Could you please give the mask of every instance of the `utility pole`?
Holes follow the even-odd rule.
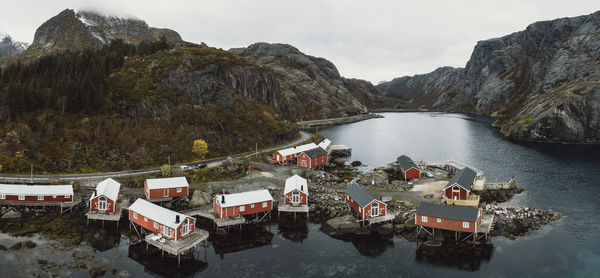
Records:
[[[258,144],[256,141],[256,148],[255,157],[259,156],[258,155],[258,146],[257,148]]]
[[[31,183],[33,183],[33,165],[31,162],[31,173],[30,180],[31,178]]]
[[[170,158],[170,154],[168,157],[168,165],[171,166]]]

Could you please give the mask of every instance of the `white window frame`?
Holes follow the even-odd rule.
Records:
[[[177,188],[176,192],[179,193],[183,192],[182,191],[182,188],[180,187],[178,188]]]
[[[158,222],[154,222],[153,226],[155,229],[159,229],[159,227],[160,227]]]
[[[422,222],[428,222],[428,217],[426,216],[422,216],[421,219]]]
[[[245,205],[241,205],[240,207],[239,205],[239,212],[244,212],[245,210]]]
[[[19,195],[18,198],[18,200],[25,200],[25,195]]]
[[[53,199],[56,199],[57,197],[57,195],[53,195]]]
[[[147,222],[148,222],[148,218],[146,217],[144,217],[144,221]]]
[[[138,215],[135,211],[133,214],[133,218],[136,219],[138,219]]]
[[[441,223],[441,218],[437,218],[437,223]]]
[[[43,201],[44,200],[44,196],[43,195],[39,195],[37,199],[39,200],[37,201]]]
[[[268,204],[268,202],[263,202],[262,204],[262,208],[266,208]]]
[[[463,222],[462,227],[465,228],[469,228],[469,222]]]
[[[68,197],[69,199],[71,195],[65,195],[64,197],[68,199]]]
[[[102,196],[98,198],[98,210],[107,210],[107,198],[103,196]],[[101,201],[101,200],[103,197],[104,201]]]
[[[6,195],[4,194],[0,194],[0,200],[2,200],[6,199]]]
[[[188,234],[190,229],[189,228],[189,223],[190,221],[186,218],[185,220],[184,218],[182,229],[182,236],[186,235]]]
[[[293,193],[292,191],[292,203],[299,203],[300,201],[300,193],[298,191],[294,191]]]
[[[254,204],[251,204],[250,207],[253,208],[254,208]]]
[[[348,194],[347,196],[346,194],[346,199],[349,200],[350,199]]]
[[[374,216],[379,216],[380,212],[379,211],[379,203],[375,202],[374,201],[371,205],[371,215]],[[376,213],[373,212],[377,211],[376,212]]]

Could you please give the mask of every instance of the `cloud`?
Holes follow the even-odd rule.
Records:
[[[110,0],[96,1],[59,0],[55,1],[15,1],[0,11],[0,31],[9,34],[16,40],[31,42],[36,28],[48,19],[66,8],[81,10],[95,10],[102,13],[145,20],[150,26],[169,28],[179,32],[184,40],[198,43],[202,42],[225,49],[244,46],[260,41],[286,43],[291,44],[307,54],[326,58],[334,63],[343,76],[366,79],[374,83],[400,76],[429,72],[440,66],[450,66],[461,67],[465,65],[477,41],[500,36],[522,30],[529,24],[537,21],[588,14],[600,9],[600,2],[583,0],[579,1],[518,1],[514,0],[494,1],[461,0],[455,1],[399,1],[315,0],[293,1],[268,0],[248,1],[243,0],[177,1]]]

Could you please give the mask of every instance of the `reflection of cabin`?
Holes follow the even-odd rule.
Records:
[[[467,167],[466,167],[456,173],[456,174],[448,183],[444,188],[444,196],[449,199],[456,200],[467,200],[471,191],[477,175],[475,171]]]
[[[477,229],[481,221],[481,212],[479,208],[470,207],[452,206],[423,202],[418,205],[415,215],[415,223],[418,225],[433,228],[462,232],[477,233]]]
[[[245,215],[270,212],[272,209],[273,198],[267,189],[253,191],[231,194],[217,194],[213,199],[213,209],[217,214],[221,218],[235,217]]]
[[[411,158],[405,155],[404,155],[397,157],[397,164],[398,166],[400,171],[404,177],[405,181],[409,179],[417,179],[421,177],[421,170],[414,162]]]
[[[317,148],[305,151],[299,154],[297,160],[297,165],[303,167],[311,169],[323,165],[327,163],[327,151],[319,147]]]
[[[376,217],[381,216],[385,216],[387,211],[387,205],[383,202],[375,198],[371,193],[360,186],[355,184],[345,191],[345,195],[346,201],[349,206],[357,213],[360,219],[365,220]]]
[[[90,198],[90,211],[112,213],[116,212],[119,190],[120,192],[120,185],[121,184],[110,178],[109,178],[99,183]]]
[[[308,197],[309,193],[306,179],[305,179],[297,175],[295,175],[287,179],[286,179],[284,190],[284,201],[285,205],[290,205],[294,206],[307,205],[308,201]]]
[[[144,186],[144,190],[147,200],[157,200],[170,199],[176,197],[187,196],[189,187],[186,177],[171,177],[173,178],[168,178],[146,179]]]
[[[274,160],[280,163],[289,162],[295,160],[298,156],[301,153],[308,150],[314,149],[318,147],[317,145],[313,143],[308,143],[310,144],[307,144],[279,150],[273,154],[273,160]]]
[[[151,232],[159,234],[164,238],[172,240],[179,240],[183,238],[187,235],[194,232],[195,226],[194,227],[195,218],[167,209],[142,199],[137,199],[129,208],[129,220]]]

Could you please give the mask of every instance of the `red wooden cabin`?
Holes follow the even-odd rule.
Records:
[[[308,204],[308,197],[309,193],[306,179],[296,175],[286,179],[283,195],[284,194],[284,205],[301,206]]]
[[[421,170],[414,162],[411,158],[405,155],[404,155],[397,157],[397,164],[401,172],[405,179],[405,181],[409,179],[417,179],[421,177]]]
[[[73,189],[72,185],[24,185],[4,184],[0,184],[0,204],[4,202],[21,203],[50,202],[54,202],[58,203],[65,202],[73,202]]]
[[[302,152],[298,155],[297,162],[298,166],[307,168],[311,169],[327,163],[327,152],[319,147],[317,148]]]
[[[289,162],[295,160],[298,156],[301,153],[308,150],[314,149],[318,147],[317,145],[313,143],[308,143],[310,144],[307,144],[279,150],[273,154],[273,160],[277,161],[280,163]]]
[[[213,208],[220,218],[234,217],[259,213],[271,211],[273,207],[273,198],[267,189],[253,191],[231,194],[218,194],[213,199]]]
[[[481,225],[482,214],[480,209],[475,207],[452,206],[423,202],[418,205],[415,215],[415,221],[416,225],[438,229],[461,232],[477,233],[480,223]]]
[[[89,199],[90,201],[90,211],[95,211],[112,213],[116,212],[116,207],[118,199],[118,195],[120,190],[120,185],[121,184],[110,178],[109,178],[99,183]]]
[[[448,183],[444,188],[444,196],[449,199],[460,200],[467,200],[477,175],[475,171],[467,167],[459,171]]]
[[[367,220],[374,217],[385,216],[387,212],[387,204],[375,198],[371,193],[360,186],[355,184],[345,191],[345,195],[346,201],[349,206],[357,213],[360,219]]]
[[[187,181],[186,177],[171,177],[173,178],[168,178],[146,179],[144,186],[144,191],[147,199],[157,199],[175,197],[186,196],[188,195],[189,185]]]
[[[138,198],[129,208],[129,220],[134,223],[153,233],[161,234],[164,238],[172,240],[179,240],[183,238],[187,235],[195,231],[195,218],[167,209],[143,199]]]

